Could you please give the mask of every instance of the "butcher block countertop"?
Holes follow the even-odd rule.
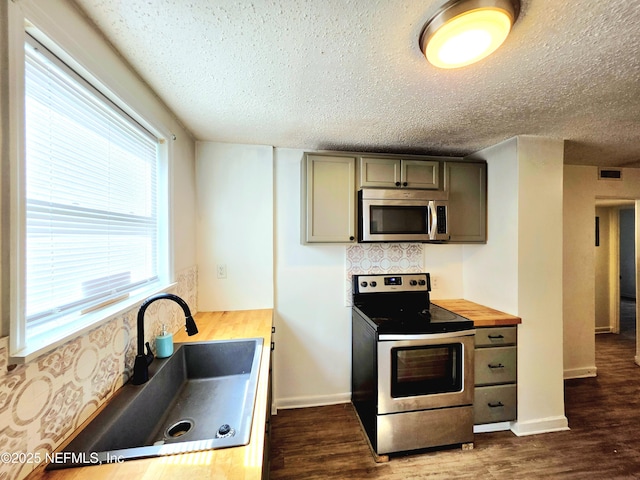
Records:
[[[461,299],[441,300],[437,300],[431,299],[431,303],[435,304],[441,307],[473,321],[475,327],[488,327],[518,325],[522,322],[521,318],[469,301]]]
[[[174,335],[174,342],[187,342],[262,337],[264,342],[260,366],[256,401],[250,439],[250,443],[246,446],[127,461],[119,463],[46,471],[41,466],[28,476],[27,480],[78,480],[82,479],[99,480],[123,479],[138,480],[211,480],[215,479],[236,480],[260,480],[262,473],[263,451],[265,436],[265,419],[267,410],[272,319],[272,309],[199,313],[194,316],[200,333],[190,337],[182,330]]]

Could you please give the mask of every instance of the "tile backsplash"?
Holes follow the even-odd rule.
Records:
[[[132,370],[136,351],[136,317],[138,308],[133,308],[102,325],[27,364],[14,366],[8,364],[9,343],[8,337],[0,338],[0,452],[19,453],[44,457],[45,452],[52,452],[88,417],[127,381]],[[174,302],[155,302],[150,305],[145,314],[145,340],[153,344],[153,339],[160,333],[163,322],[173,333],[184,326],[184,317],[180,308]],[[197,266],[183,270],[178,276],[177,285],[170,291],[184,299],[193,313],[197,312]],[[15,463],[1,461],[0,466],[0,480],[19,480],[25,477],[37,466],[32,462]]]
[[[346,249],[346,271],[345,302],[347,306],[351,306],[352,290],[352,275],[357,274],[413,273],[422,272],[424,267],[423,245],[418,243],[362,243],[364,244],[349,245]]]

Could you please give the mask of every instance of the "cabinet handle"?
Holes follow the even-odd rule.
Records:
[[[500,369],[505,368],[503,364],[500,363],[496,365],[494,364],[488,364],[488,367],[491,369]]]
[[[493,403],[489,402],[487,405],[491,408],[505,407],[504,406],[504,404],[502,402],[498,401],[497,403]]]
[[[350,241],[354,241],[355,237],[354,236],[350,236],[349,239]]]
[[[271,342],[270,348],[272,352],[273,351],[275,350],[275,342]]]
[[[401,183],[399,182],[395,182],[395,185],[399,187],[400,185],[401,187]]]
[[[499,335],[488,335],[488,338],[491,339],[502,339],[505,337],[501,334],[497,334]]]
[[[403,185],[404,187],[408,186],[408,182],[404,182]]]

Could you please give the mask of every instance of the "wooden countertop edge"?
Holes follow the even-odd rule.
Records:
[[[521,324],[522,320],[521,318],[477,303],[462,299],[431,299],[432,303],[473,321],[475,327],[511,326]]]
[[[259,480],[262,475],[262,464],[264,452],[265,424],[268,402],[268,393],[271,346],[272,309],[214,312],[200,312],[194,316],[200,332],[196,336],[188,337],[182,330],[174,335],[174,342],[185,342],[262,337],[264,342],[260,364],[260,368],[250,441],[246,446],[127,461],[120,463],[48,471],[44,469],[44,464],[38,467],[27,476],[27,480],[78,480],[90,478],[94,480],[106,480],[114,478],[126,478],[148,480],[191,480],[195,478],[206,480],[222,478],[229,480]],[[80,426],[71,438],[76,435],[90,420]],[[102,407],[90,417],[95,417]]]

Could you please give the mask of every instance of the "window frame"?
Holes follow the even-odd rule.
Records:
[[[118,88],[109,88],[105,82],[99,80],[99,73],[95,76],[79,62],[78,58],[85,58],[89,52],[71,38],[64,30],[53,28],[52,20],[36,9],[25,13],[23,8],[9,2],[8,42],[9,54],[9,133],[10,180],[9,191],[10,210],[9,231],[10,252],[8,281],[9,285],[9,354],[11,363],[26,363],[130,310],[147,297],[161,291],[165,291],[174,286],[173,249],[171,204],[172,190],[171,176],[172,142],[175,138],[163,124],[155,118],[151,109],[141,101],[136,103],[129,94],[129,105],[117,93]],[[77,75],[103,95],[152,134],[159,139],[157,180],[158,196],[158,281],[134,292],[127,298],[87,313],[63,329],[57,329],[41,337],[28,339],[25,310],[26,261],[25,142],[25,43],[27,39],[27,32],[56,56]]]

